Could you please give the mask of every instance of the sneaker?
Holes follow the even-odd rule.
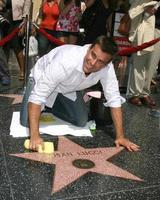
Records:
[[[10,85],[10,81],[11,82],[9,77],[2,77],[1,80],[2,85],[7,85],[5,86]]]
[[[87,122],[87,125],[88,127],[91,131],[95,131],[96,129],[96,122],[94,120],[90,120],[92,121]]]

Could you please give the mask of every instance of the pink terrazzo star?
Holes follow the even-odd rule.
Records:
[[[56,192],[63,188],[77,179],[88,172],[92,172],[101,173],[99,174],[114,176],[119,177],[127,179],[131,179],[137,181],[143,181],[143,180],[124,170],[115,165],[108,161],[107,160],[119,153],[124,149],[123,147],[115,148],[117,147],[107,148],[96,148],[86,149],[79,145],[64,137],[59,137],[58,150],[53,153],[55,154],[51,154],[29,153],[11,154],[11,155],[19,157],[37,161],[56,165],[54,177],[53,182],[52,193]],[[85,168],[79,168],[74,165],[73,166],[73,162],[78,162],[79,160],[86,161],[86,160],[89,162],[95,164],[92,166],[87,166],[88,168],[85,167],[86,163],[85,162],[81,165]]]
[[[12,103],[12,105],[21,103],[23,99],[23,95],[13,94],[0,94],[1,97],[5,97],[12,98],[14,99]]]

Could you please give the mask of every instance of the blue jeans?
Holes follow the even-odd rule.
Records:
[[[0,46],[0,78],[4,77],[9,78],[10,78],[9,70],[6,56],[4,51],[3,46]],[[3,37],[3,34],[1,30],[0,31],[0,41]]]
[[[41,57],[46,54],[51,50],[57,46],[57,45],[50,41],[44,36],[40,33],[38,33],[37,36],[38,44],[38,48],[39,56]],[[45,29],[45,31],[49,34],[54,37],[57,37],[57,32],[53,30],[49,30]]]
[[[81,91],[78,91],[76,92],[77,98],[75,101],[73,101],[64,96],[60,93],[58,94],[56,99],[52,107],[52,108],[47,109],[47,110],[59,118],[71,123],[77,126],[81,127],[85,126],[88,120],[88,115],[87,108],[83,99],[83,97]],[[35,82],[33,78],[29,78],[26,89],[22,104],[22,105],[20,113],[20,122],[22,126],[28,127],[28,99],[33,88],[35,84]]]
[[[30,77],[29,76],[25,92],[21,106],[20,115],[20,124],[23,126],[28,127],[28,101],[30,94],[34,87],[35,83],[34,79]]]
[[[60,93],[58,94],[55,102],[51,110],[52,113],[59,118],[71,123],[77,126],[81,127],[85,126],[88,120],[88,114],[86,105],[83,99],[82,92],[80,91],[78,91],[76,92],[77,98],[75,101],[73,101],[64,96]]]

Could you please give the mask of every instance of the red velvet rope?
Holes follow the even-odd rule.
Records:
[[[19,32],[20,28],[21,27],[18,27],[13,30],[12,31],[11,33],[10,33],[5,37],[0,40],[0,46],[3,46],[9,41]]]
[[[125,48],[119,51],[118,54],[120,56],[125,56],[129,55],[138,51],[140,51],[150,46],[151,46],[160,41],[160,38],[158,38],[153,40],[152,40],[148,42],[144,43],[141,45],[135,47],[131,47]],[[60,45],[61,45],[65,44],[58,39],[54,37],[47,33],[44,29],[40,28],[41,29],[38,29],[40,33],[41,33],[46,37],[52,42],[59,46]]]
[[[141,45],[135,47],[131,47],[125,48],[119,51],[118,54],[120,56],[125,56],[129,55],[138,51],[140,51],[155,44],[160,41],[160,38],[159,38],[152,40],[148,42],[144,43]],[[59,46],[64,44],[63,42],[47,33],[44,29],[40,28],[40,30],[38,27],[39,32],[43,34],[46,38],[55,44]],[[20,28],[21,27],[18,27],[14,29],[14,30],[1,40],[0,41],[0,46],[3,46],[4,45],[9,41],[19,32]]]
[[[125,48],[119,51],[118,54],[120,56],[125,56],[129,55],[138,51],[140,51],[155,44],[160,41],[160,38],[159,38],[152,40],[148,42],[144,43],[141,45],[135,47],[131,47]]]

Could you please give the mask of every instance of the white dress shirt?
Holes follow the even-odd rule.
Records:
[[[34,90],[33,89],[29,98],[29,102],[32,102],[36,104],[43,105],[47,105],[48,107],[52,107],[58,93],[61,93],[68,98],[75,101],[76,97],[76,92],[92,86],[96,84],[100,80],[102,85],[105,97],[107,101],[104,105],[111,107],[120,107],[123,102],[125,102],[124,98],[121,97],[119,91],[118,83],[112,62],[111,62],[104,68],[97,72],[92,73],[86,77],[83,71],[83,66],[84,58],[90,45],[81,46],[73,45],[64,45],[54,49],[44,56],[38,60],[36,64],[32,70],[30,76],[34,78],[35,82]]]

